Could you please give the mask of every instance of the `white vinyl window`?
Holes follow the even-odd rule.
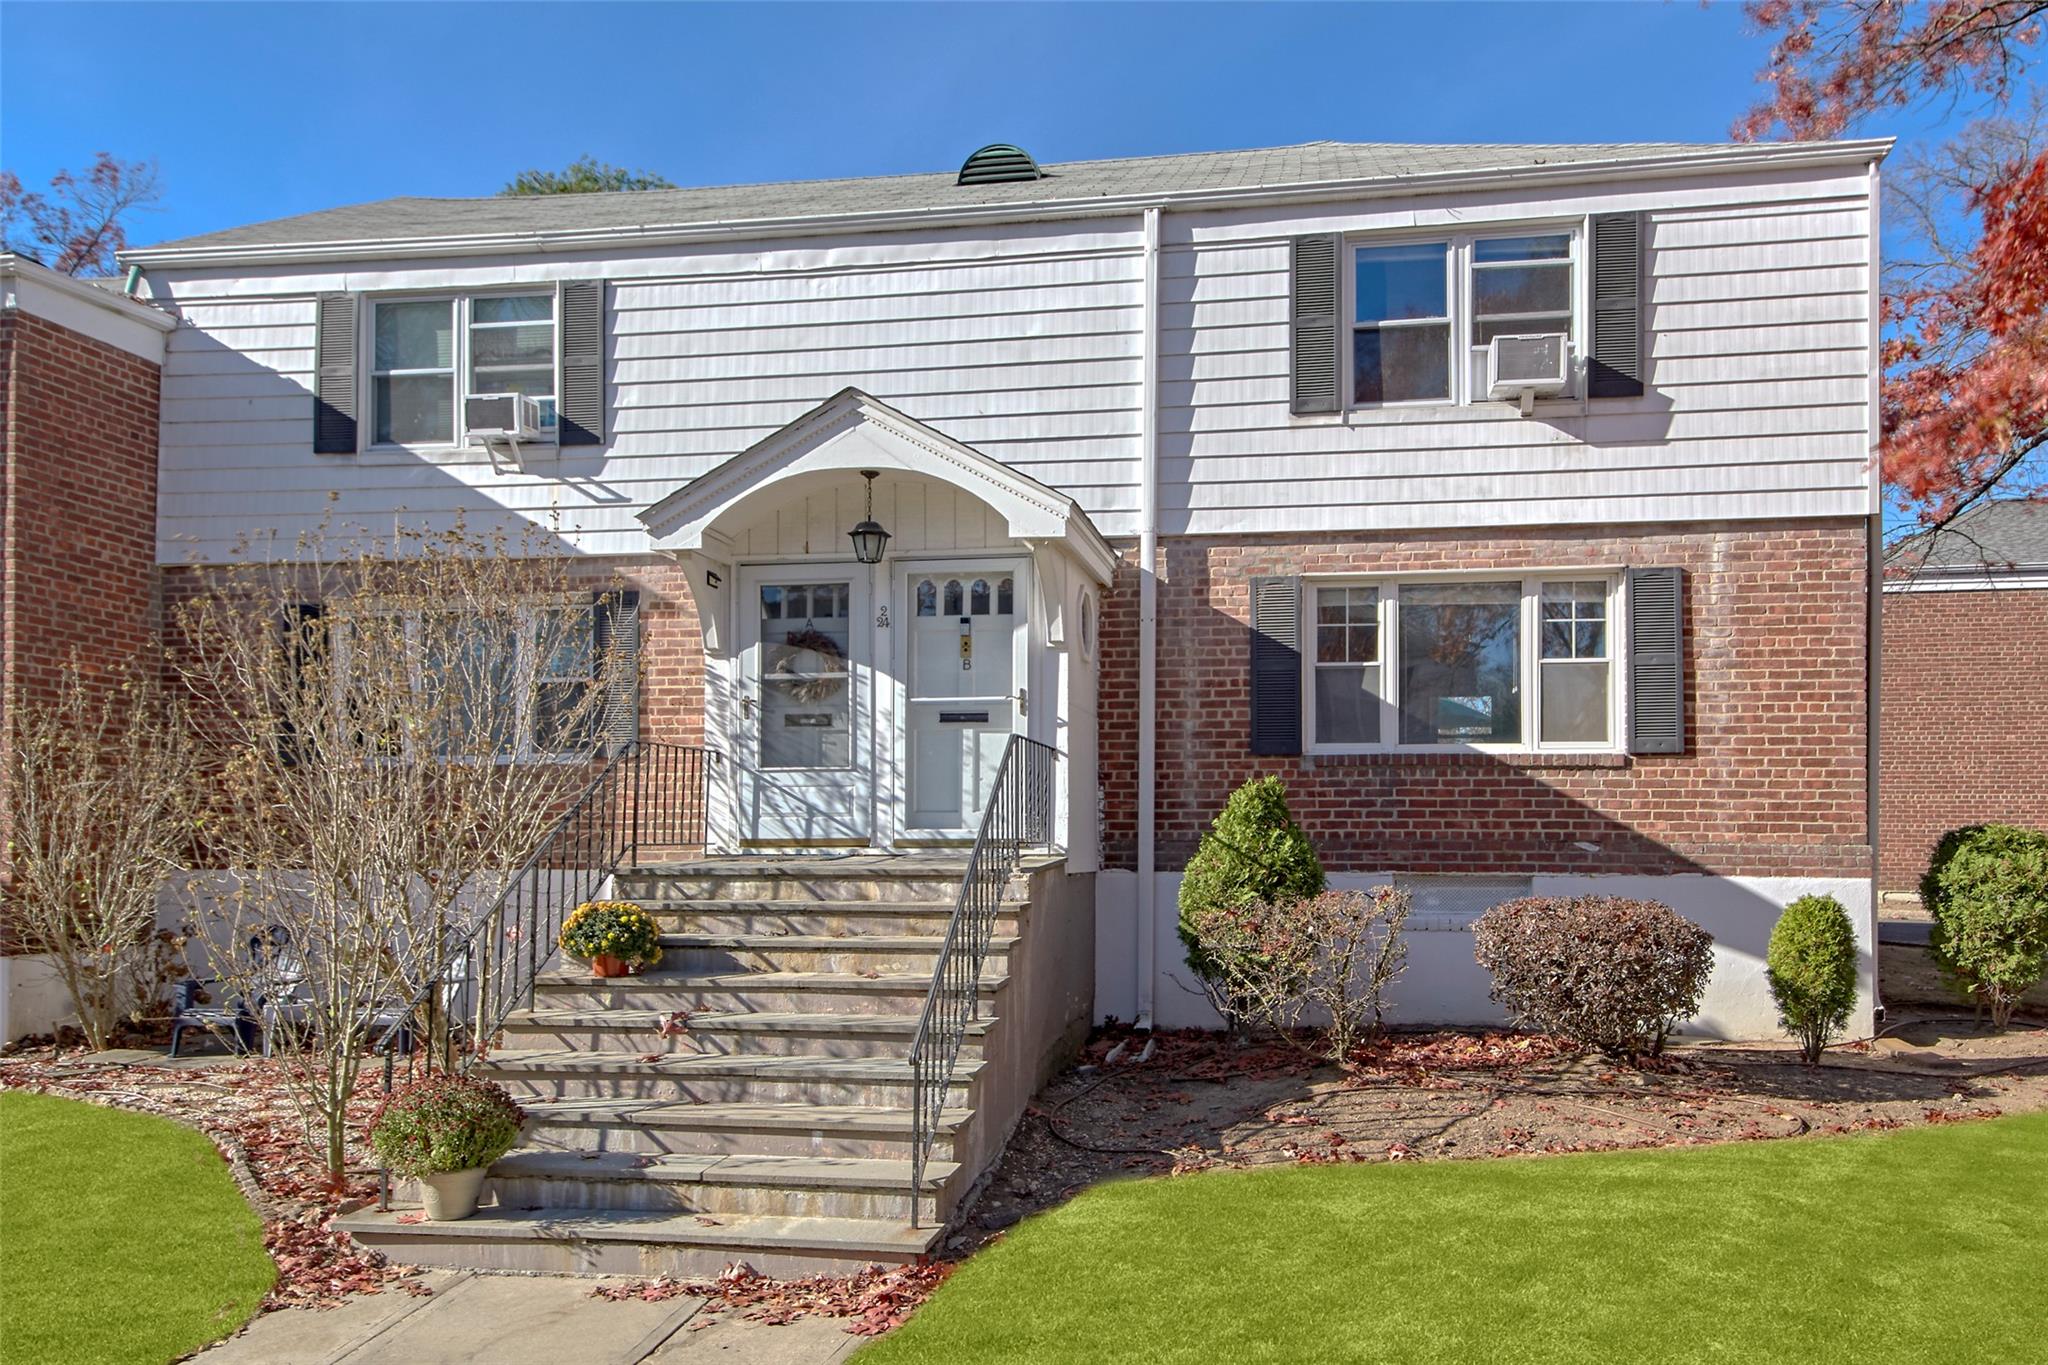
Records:
[[[556,335],[555,294],[549,293],[378,300],[373,304],[370,395],[373,445],[406,447],[462,445],[467,437],[462,428],[462,399],[480,394],[519,393],[536,399],[545,432],[556,430]]]
[[[1447,749],[1612,751],[1615,744],[1618,676],[1610,629],[1620,581],[1612,574],[1562,578],[1453,576],[1312,584],[1309,589],[1314,651],[1304,686],[1311,750],[1325,752],[1421,751]]]
[[[1384,246],[1361,246],[1354,252],[1353,291],[1353,402],[1363,405],[1450,401],[1452,394],[1449,246],[1441,241]]]
[[[1582,233],[1574,226],[1385,242],[1363,237],[1350,246],[1351,407],[1369,408],[1415,404],[1465,404],[1485,400],[1487,343],[1501,335],[1564,335],[1579,359],[1585,351],[1583,279],[1578,265]]]
[[[425,708],[437,731],[430,744],[436,755],[477,754],[486,746],[501,761],[528,761],[582,756],[598,741],[601,706],[584,701],[601,680],[594,640],[593,607],[583,602],[535,605],[493,620],[466,613],[406,613],[381,618],[403,623],[405,647],[412,657],[413,685],[431,699]],[[346,690],[355,650],[345,616],[334,624],[333,637],[339,649],[336,685]],[[416,741],[396,736],[388,749],[393,755],[413,749]]]

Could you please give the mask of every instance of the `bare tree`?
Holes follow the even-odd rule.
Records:
[[[179,613],[181,666],[202,703],[220,755],[209,831],[220,878],[193,886],[197,922],[217,976],[262,1014],[272,1037],[303,1050],[291,1084],[332,1179],[340,1182],[347,1164],[347,1106],[371,1047],[415,998],[442,988],[450,953],[538,845],[565,803],[591,779],[607,684],[621,660],[596,640],[604,596],[570,583],[559,560],[459,530],[332,544],[323,533],[282,556],[249,556]]]
[[[183,715],[139,664],[89,680],[74,657],[50,698],[15,697],[9,724],[13,727],[8,776],[12,820],[7,915],[10,931],[28,948],[51,956],[92,1049],[105,1049],[118,1023],[139,1018],[158,1005],[165,980],[175,972],[175,946],[157,926],[158,890],[189,847],[198,756]]]
[[[116,253],[127,248],[127,221],[137,212],[155,208],[163,197],[158,170],[154,161],[122,161],[103,151],[96,154],[93,166],[82,174],[60,169],[50,180],[48,193],[25,190],[15,173],[0,170],[0,243],[67,275],[109,275],[116,269]]]

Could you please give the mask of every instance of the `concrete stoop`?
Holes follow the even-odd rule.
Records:
[[[531,1115],[520,1148],[493,1167],[478,1214],[460,1223],[421,1222],[411,1199],[337,1220],[361,1243],[408,1264],[479,1270],[701,1276],[741,1259],[774,1276],[838,1273],[916,1258],[935,1245],[960,1198],[994,1158],[1029,1094],[1085,1026],[1093,953],[1074,911],[1093,893],[1071,894],[1059,859],[1037,859],[1018,877],[1000,915],[980,983],[981,1015],[965,1039],[916,1204],[919,1226],[911,1227],[912,1076],[907,1055],[957,893],[961,859],[925,858],[713,859],[622,874],[616,895],[642,904],[663,921],[665,956],[659,971],[605,980],[572,963],[551,965],[476,1072],[506,1086]],[[1063,940],[1024,976],[1046,979],[1029,1002],[1017,987],[1034,923],[1034,895],[1053,901]],[[659,1024],[687,1010],[686,1027],[665,1037]]]

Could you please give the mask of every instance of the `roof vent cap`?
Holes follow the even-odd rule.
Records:
[[[990,144],[974,152],[962,165],[956,183],[961,186],[1038,180],[1044,175],[1033,158],[1019,147],[1006,144]]]

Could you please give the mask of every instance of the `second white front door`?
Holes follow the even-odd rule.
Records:
[[[905,833],[912,838],[972,838],[1010,734],[1022,731],[1030,697],[1018,682],[1024,675],[1028,612],[1024,565],[1013,561],[915,565],[901,579],[905,609]]]

